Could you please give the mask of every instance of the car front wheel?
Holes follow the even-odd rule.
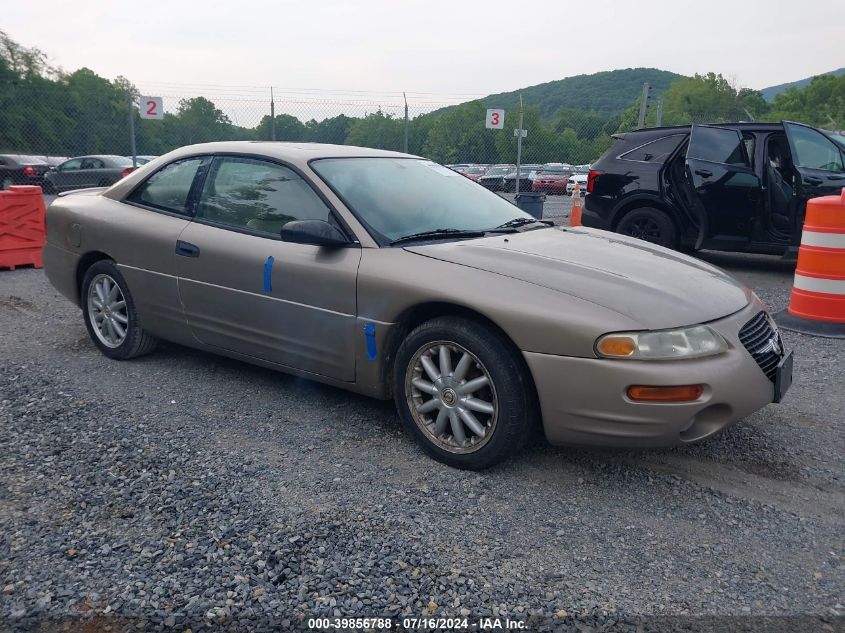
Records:
[[[81,288],[81,302],[85,324],[91,339],[102,353],[111,359],[124,360],[140,356],[152,352],[157,343],[157,339],[144,330],[140,325],[132,296],[125,280],[115,264],[110,260],[102,260],[95,263],[86,271]]]
[[[398,350],[395,368],[394,391],[397,408],[405,428],[431,457],[456,468],[476,470],[491,466],[509,456],[521,447],[530,433],[537,417],[535,392],[522,360],[510,341],[495,329],[483,323],[457,317],[440,317],[422,324],[409,334]]]

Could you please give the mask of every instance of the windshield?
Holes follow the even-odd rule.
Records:
[[[362,222],[375,232],[377,240],[384,242],[419,233],[444,229],[475,231],[492,229],[512,219],[532,217],[504,199],[455,172],[431,161],[388,157],[372,158],[317,159],[310,165],[346,203]]]
[[[473,174],[480,174],[485,173],[486,169],[485,167],[479,167],[475,166],[473,167],[469,167],[464,170],[464,173]]]
[[[545,175],[567,175],[571,173],[570,169],[560,168],[542,168],[537,171],[538,174]]]
[[[504,175],[510,171],[510,168],[506,166],[502,166],[500,167],[493,167],[489,169],[485,172],[485,175],[490,176],[500,176]]]

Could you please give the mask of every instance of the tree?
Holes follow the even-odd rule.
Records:
[[[282,141],[300,141],[305,140],[307,133],[306,127],[300,120],[293,116],[288,114],[280,114],[275,116],[275,140]],[[257,140],[272,140],[272,120],[269,115],[265,115],[261,120],[254,132],[254,135]]]
[[[176,115],[164,119],[170,139],[174,140],[176,146],[205,142],[228,140],[233,137],[233,127],[228,117],[209,100],[204,97],[196,97],[180,100]]]
[[[775,97],[771,110],[770,118],[774,120],[793,120],[824,128],[841,130],[845,128],[845,74],[838,77],[831,75],[815,76],[810,83],[802,89],[791,88]]]
[[[443,163],[484,162],[494,162],[497,154],[495,139],[496,130],[485,130],[486,110],[478,100],[456,106],[433,122],[428,132],[423,148],[424,155],[436,161]]]
[[[403,145],[403,121],[397,119],[379,109],[375,112],[371,113],[360,119],[356,119],[350,128],[345,143],[351,145],[381,149],[401,150]]]

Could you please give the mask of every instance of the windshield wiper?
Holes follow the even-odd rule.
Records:
[[[390,245],[395,245],[401,243],[422,240],[437,239],[451,237],[473,238],[485,236],[485,232],[477,230],[466,230],[451,228],[443,228],[433,230],[420,232],[400,237],[390,242]]]
[[[552,220],[543,220],[531,218],[517,217],[489,230],[490,232],[507,231],[530,224],[540,223],[549,226],[553,226],[554,224]]]

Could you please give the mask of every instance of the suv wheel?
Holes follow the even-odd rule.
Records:
[[[440,317],[422,324],[409,334],[398,350],[394,373],[394,392],[396,404],[404,427],[430,457],[453,467],[473,470],[486,468],[504,459],[519,449],[532,432],[537,410],[533,389],[523,363],[510,341],[490,326],[464,318]]]
[[[625,235],[660,245],[669,248],[675,248],[677,242],[676,229],[670,217],[664,212],[658,209],[650,207],[643,207],[628,211],[617,226],[616,232]]]

